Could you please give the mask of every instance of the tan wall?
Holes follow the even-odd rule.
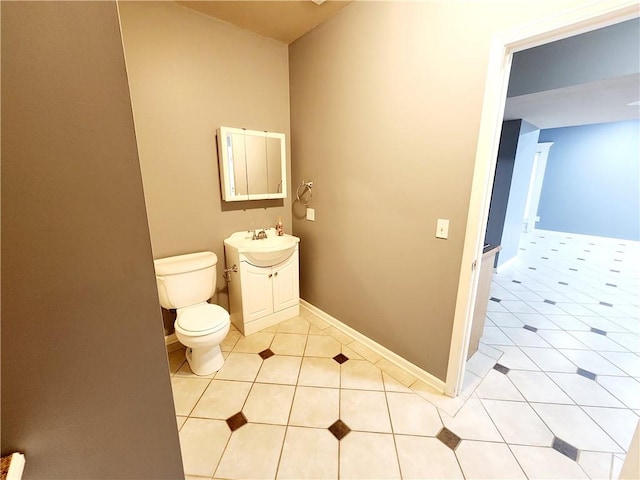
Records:
[[[224,266],[223,240],[232,232],[274,225],[281,216],[287,232],[291,232],[291,199],[226,203],[221,200],[215,131],[220,125],[285,133],[287,138],[287,159],[290,171],[288,52],[285,44],[262,37],[169,2],[126,2],[119,3],[127,66],[154,258],[202,250],[211,250],[218,255],[218,290],[227,289],[222,277]],[[225,291],[215,301],[224,306],[228,305]]]
[[[2,456],[18,450],[26,455],[25,479],[174,479],[183,477],[183,470],[153,265],[126,73],[115,2],[2,2],[2,337],[1,434]]]
[[[313,206],[316,210],[316,222],[306,222],[301,205],[293,204],[294,234],[301,237],[301,297],[443,380],[446,375],[458,281],[491,37],[497,32],[556,12],[581,1],[531,1],[517,2],[353,2],[332,19],[290,45],[290,69],[293,182],[314,181]],[[437,218],[450,219],[449,240],[435,239]]]

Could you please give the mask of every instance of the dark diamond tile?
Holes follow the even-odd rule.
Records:
[[[566,245],[566,243],[564,242],[558,242],[562,245]]]
[[[544,257],[540,257],[543,259],[547,260],[550,258],[546,257],[542,256]]]
[[[493,368],[494,369],[506,375],[510,370],[510,369],[498,363],[496,363]]]
[[[576,259],[580,261],[584,261],[587,259],[579,257]]]
[[[501,299],[494,297],[490,297],[490,300],[494,302],[499,303],[501,302]]]
[[[556,302],[552,300],[545,299],[544,302],[545,303],[553,305],[557,304],[556,303]]]
[[[457,447],[461,440],[461,438],[451,431],[445,427],[437,434],[436,438],[448,447],[453,450]]]
[[[582,376],[591,380],[596,380],[596,374],[594,374],[594,373],[584,369],[578,368],[576,372],[577,374]]]
[[[584,252],[589,253],[592,251],[590,250],[584,250]]]
[[[597,244],[595,243],[589,243],[590,246],[594,246]]]
[[[609,307],[613,307],[613,304],[606,302],[600,301],[599,304],[605,306]]]
[[[570,271],[576,271],[577,273],[578,269],[574,268],[569,268]]]
[[[536,244],[536,242],[534,241],[529,242],[532,244]]]
[[[615,287],[617,288],[617,285],[615,284],[610,283],[606,283],[606,286]]]
[[[538,238],[539,238],[543,239],[547,237],[543,236],[539,236]]]
[[[518,280],[512,280],[513,283],[521,284],[522,282]]]
[[[594,333],[605,336],[607,335],[607,333],[606,331],[591,327],[593,328],[589,329]]]
[[[614,259],[614,261],[618,262],[622,262],[624,260],[620,259]]]
[[[531,270],[537,270],[537,268],[535,267],[527,267]]]
[[[337,363],[342,364],[350,359],[342,353],[340,353],[333,357],[333,358]]]
[[[267,349],[262,351],[258,353],[264,361],[265,360],[274,355],[274,352],[269,349]]]
[[[616,251],[616,253],[624,254],[626,252],[622,251]]]
[[[558,283],[562,285],[566,285],[564,286],[570,285],[566,282],[559,281]]]
[[[519,250],[525,251],[527,249],[523,248],[519,248]]]
[[[560,250],[556,249],[551,249],[551,251],[557,252]]]
[[[577,448],[557,437],[554,437],[552,448],[569,458],[577,462],[578,454],[579,452]]]
[[[620,271],[618,270],[612,269],[609,271],[616,273],[620,273]]]
[[[349,427],[339,419],[327,428],[339,441],[343,438],[351,431]]]
[[[242,412],[239,412],[225,420],[226,422],[232,432],[236,431],[238,429],[249,422],[247,420]]]
[[[532,326],[526,325],[524,325],[523,328],[530,331],[535,332],[539,331],[538,330],[537,328]]]

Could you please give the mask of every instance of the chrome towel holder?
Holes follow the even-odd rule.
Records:
[[[297,200],[304,206],[309,206],[312,200],[312,194],[313,182],[307,182],[303,181],[298,187],[296,193]],[[306,201],[302,198],[308,190],[309,193],[308,198]]]

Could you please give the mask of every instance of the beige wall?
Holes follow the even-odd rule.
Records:
[[[287,232],[291,232],[291,199],[226,203],[221,200],[215,131],[220,125],[285,133],[287,138],[287,159],[290,171],[288,52],[285,44],[262,37],[169,2],[126,2],[119,3],[127,66],[154,258],[202,250],[211,250],[218,255],[218,290],[227,290],[221,274],[224,266],[223,240],[234,231],[273,226],[281,216]],[[216,297],[217,303],[227,307],[226,291]]]
[[[313,205],[316,211],[316,222],[304,221],[301,205],[293,204],[294,234],[301,237],[301,297],[445,381],[472,176],[491,38],[495,33],[557,12],[581,1],[531,1],[515,2],[355,2],[289,47],[293,170],[294,183],[314,180]],[[436,219],[450,219],[449,240],[435,239]]]
[[[26,455],[25,479],[175,479],[184,477],[153,265],[116,2],[2,2],[2,311],[1,434],[2,456],[18,450]]]

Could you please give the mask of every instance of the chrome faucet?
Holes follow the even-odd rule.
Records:
[[[256,232],[256,230],[253,231],[252,240],[266,239],[267,238],[267,234],[264,228]]]

